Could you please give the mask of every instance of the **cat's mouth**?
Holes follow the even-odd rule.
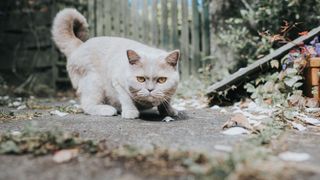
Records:
[[[160,105],[162,101],[161,100],[159,97],[151,96],[153,95],[149,95],[145,96],[140,96],[135,98],[135,101],[141,104],[146,104],[144,105],[150,104],[148,105],[156,106]]]

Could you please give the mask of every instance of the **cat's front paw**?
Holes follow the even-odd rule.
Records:
[[[160,107],[159,110],[160,115],[175,117],[179,115],[179,112],[175,109],[171,107],[167,107],[167,108]]]
[[[121,114],[122,118],[129,119],[135,119],[139,117],[139,111],[137,110],[123,110]]]
[[[178,115],[179,113],[176,109],[172,108],[171,109],[167,111],[167,115],[173,117],[179,116]]]

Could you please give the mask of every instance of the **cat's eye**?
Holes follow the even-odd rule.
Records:
[[[141,83],[145,82],[146,79],[145,78],[141,76],[137,76],[137,81]]]
[[[162,84],[166,82],[167,78],[165,77],[159,77],[157,80],[158,83]]]

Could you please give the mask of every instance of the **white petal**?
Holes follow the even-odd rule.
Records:
[[[296,162],[305,161],[309,159],[310,159],[310,155],[306,153],[299,153],[287,151],[287,152],[280,153],[278,156],[279,156],[279,158],[285,161],[294,161]]]
[[[245,134],[249,134],[249,131],[241,127],[234,127],[230,128],[222,132],[223,134],[228,135],[236,135]]]

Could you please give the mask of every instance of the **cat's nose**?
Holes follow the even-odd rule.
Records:
[[[155,89],[153,88],[148,88],[147,90],[150,92],[151,92]]]

